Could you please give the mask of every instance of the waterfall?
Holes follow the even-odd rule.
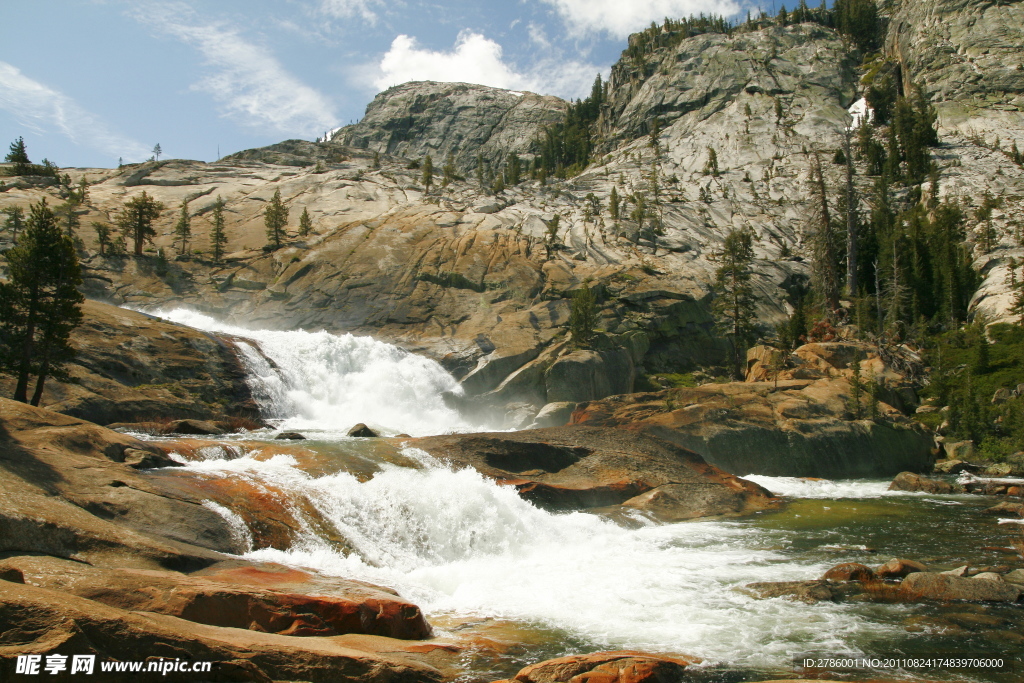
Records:
[[[174,322],[206,331],[232,335],[249,340],[238,345],[253,394],[265,416],[282,429],[342,432],[361,422],[385,434],[406,433],[415,436],[461,431],[481,430],[482,425],[471,425],[443,399],[446,393],[459,396],[463,391],[457,380],[434,361],[372,338],[324,332],[249,330],[219,322],[208,316],[184,309],[150,312]]]

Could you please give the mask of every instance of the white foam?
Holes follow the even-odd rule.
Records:
[[[900,491],[888,491],[889,481],[843,480],[812,479],[792,477],[777,477],[762,475],[747,475],[742,478],[758,484],[777,495],[796,498],[831,499],[859,499],[914,495],[922,494]]]
[[[499,486],[474,471],[431,467],[412,469],[389,466],[364,483],[346,472],[314,478],[298,470],[289,456],[277,456],[262,462],[250,458],[194,463],[188,466],[207,475],[252,478],[304,502],[292,509],[313,507],[355,550],[347,556],[313,531],[310,524],[290,550],[263,549],[246,555],[255,560],[273,561],[390,586],[431,614],[447,613],[497,616],[561,629],[601,647],[681,651],[736,665],[784,666],[794,651],[850,651],[852,634],[881,634],[888,628],[864,621],[845,605],[809,605],[783,600],[756,600],[736,590],[748,582],[804,579],[822,574],[828,565],[800,562],[769,548],[786,546],[785,532],[763,531],[737,522],[703,522],[627,529],[598,516],[583,513],[555,514],[537,508],[520,498],[513,488]]]

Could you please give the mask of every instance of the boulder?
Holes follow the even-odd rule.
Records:
[[[985,509],[983,512],[989,514],[993,514],[1007,517],[1024,516],[1024,503],[1019,503],[1003,502]]]
[[[379,437],[378,433],[363,423],[358,423],[349,430],[347,434],[348,436],[353,437],[368,438]]]
[[[540,428],[564,426],[569,423],[573,412],[578,404],[574,402],[565,401],[561,402],[554,402],[544,405],[534,418],[533,422],[529,428]]]
[[[420,438],[409,441],[410,446],[420,448],[456,466],[471,466],[486,476],[516,487],[522,497],[548,509],[567,510],[622,505],[647,510],[653,515],[668,520],[685,519],[710,515],[739,514],[775,506],[779,501],[763,488],[727,473],[707,463],[697,454],[656,438],[623,430],[568,426],[506,433],[457,434]]]
[[[995,581],[1000,582],[1004,580],[1001,574],[994,572],[986,571],[988,572],[981,572],[971,577],[972,580],[984,580]]]
[[[876,577],[874,571],[862,564],[856,563],[844,563],[835,566],[830,569],[823,575],[822,579],[836,582],[859,581],[873,581]]]
[[[192,419],[185,419],[181,420],[175,420],[167,425],[164,432],[170,434],[205,435],[219,435],[224,434],[223,430],[213,423],[209,421]]]
[[[936,479],[927,478],[911,472],[901,472],[895,477],[888,490],[899,491],[920,492],[939,494],[965,493],[965,487]]]
[[[274,437],[277,440],[306,440],[305,436],[297,432],[282,432]]]
[[[635,377],[635,369],[629,352],[625,348],[595,350],[576,350],[560,357],[545,371],[546,398],[548,403],[590,401],[613,395],[631,393]]]
[[[745,592],[759,599],[784,598],[811,604],[823,601],[837,601],[838,595],[835,589],[827,580],[812,580],[810,581],[764,582],[748,584],[743,588]]]
[[[954,569],[942,572],[941,574],[950,576],[961,577],[967,577],[971,570],[969,565],[963,565]]]
[[[911,573],[927,571],[927,566],[921,563],[911,560],[899,558],[892,558],[877,569],[874,573],[878,579],[902,579]]]
[[[975,446],[973,441],[969,440],[954,442],[943,442],[943,448],[948,460],[968,461],[973,459],[975,454]]]
[[[970,579],[943,573],[919,572],[908,575],[900,585],[900,593],[905,601],[951,601],[956,600],[986,602],[1017,602],[1023,589],[1008,582],[983,579]]]
[[[1016,569],[1010,572],[1009,572],[1002,577],[1004,581],[1019,585],[1024,585],[1024,569]]]
[[[519,671],[511,680],[523,683],[661,683],[683,679],[685,668],[703,661],[695,657],[658,655],[635,651],[612,651],[562,657],[534,664]]]
[[[935,473],[951,475],[959,474],[963,472],[969,472],[974,473],[982,471],[981,467],[962,460],[951,459],[949,460],[943,460],[935,462],[934,471]]]
[[[123,463],[135,469],[153,469],[167,467],[177,467],[183,464],[174,460],[164,453],[156,453],[149,451],[133,448],[126,448],[123,453],[124,458]]]

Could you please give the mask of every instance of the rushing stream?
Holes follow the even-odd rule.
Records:
[[[748,477],[791,501],[785,510],[736,519],[661,525],[638,518],[628,525],[588,513],[555,514],[537,508],[471,470],[453,471],[422,451],[342,436],[354,422],[415,435],[474,429],[443,401],[444,392],[458,393],[458,384],[437,364],[368,338],[301,332],[255,332],[229,327],[194,313],[175,311],[159,315],[192,326],[252,339],[244,357],[263,408],[284,428],[311,430],[302,446],[310,457],[265,450],[231,458],[231,449],[219,448],[177,470],[186,476],[241,479],[283,492],[331,525],[352,549],[348,554],[308,526],[289,550],[261,549],[247,556],[391,586],[421,606],[439,634],[462,618],[505,620],[534,635],[533,646],[483,667],[488,675],[507,677],[525,663],[573,652],[624,648],[696,655],[707,659],[709,680],[757,680],[793,673],[793,658],[811,654],[852,655],[1016,653],[1023,645],[1021,610],[1015,606],[798,603],[782,599],[756,600],[737,589],[751,582],[813,579],[838,562],[880,563],[894,556],[914,558],[941,569],[968,563],[1010,563],[1012,556],[1001,552],[1021,530],[1001,526],[980,511],[992,501],[978,496],[942,496],[887,492],[887,481],[830,482],[756,476]],[[950,675],[928,670],[915,680],[1016,681],[1019,673]],[[861,672],[850,680],[896,677],[892,672]],[[220,509],[244,537],[248,532],[236,514]],[[247,441],[271,438],[254,432]]]

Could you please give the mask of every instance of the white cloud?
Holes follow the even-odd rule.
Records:
[[[382,0],[321,0],[319,7],[321,13],[334,18],[350,18],[358,16],[370,24],[375,24],[377,20],[377,15],[371,8],[382,4]]]
[[[605,32],[620,39],[649,25],[653,21],[660,23],[667,17],[674,19],[702,13],[709,14],[732,15],[741,9],[738,1],[734,0],[541,0],[553,6],[571,29],[578,34]]]
[[[575,61],[549,59],[538,62],[527,72],[522,72],[504,61],[501,44],[469,30],[460,33],[451,51],[435,51],[420,47],[415,39],[407,35],[397,36],[377,67],[371,84],[379,90],[410,81],[428,80],[446,82],[464,82],[514,90],[523,90],[566,97],[577,97],[588,92],[591,84],[600,67]]]
[[[64,135],[76,144],[101,151],[110,155],[142,160],[149,155],[148,149],[138,142],[115,133],[103,122],[77,104],[73,99],[25,75],[17,68],[5,62],[0,62],[0,108],[12,114],[21,125],[40,135],[48,135],[54,132]]]
[[[337,121],[333,106],[325,96],[295,78],[264,48],[247,41],[231,28],[211,23],[186,23],[178,17],[188,17],[192,14],[188,7],[179,4],[161,5],[149,3],[134,11],[135,17],[197,49],[213,72],[193,85],[193,89],[206,92],[219,102],[225,115],[257,128],[272,128],[284,134],[313,136],[335,126]]]

